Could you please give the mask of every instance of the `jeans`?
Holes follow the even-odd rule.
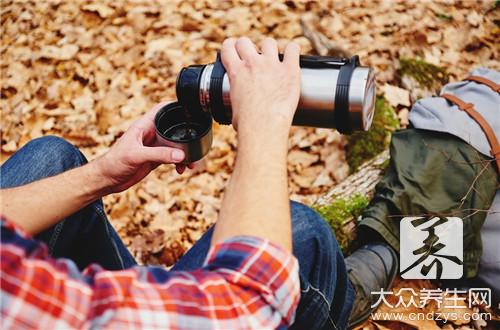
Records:
[[[354,291],[348,279],[343,256],[331,229],[315,211],[301,203],[291,202],[293,237],[293,252],[299,261],[300,271],[301,296],[293,329],[345,329],[354,299]],[[49,254],[55,258],[71,258],[82,270],[91,263],[96,263],[109,270],[126,269],[137,264],[107,219],[103,207],[102,201],[98,200],[46,230],[35,237],[46,243],[49,249]],[[81,152],[71,144],[60,138],[51,136],[34,139],[18,151],[0,167],[0,188],[13,187],[29,183],[45,177],[49,177],[79,166],[84,165],[87,161]],[[174,266],[172,270],[191,270],[201,267],[209,249],[213,228],[210,228],[199,240]]]

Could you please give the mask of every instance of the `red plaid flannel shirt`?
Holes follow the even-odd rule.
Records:
[[[95,264],[80,272],[71,260],[49,258],[45,245],[29,237],[3,220],[1,226],[1,329],[41,328],[46,329],[66,328],[110,328],[114,329],[135,328],[151,329],[210,328],[226,329],[255,328],[282,328],[292,324],[300,293],[297,260],[288,252],[266,240],[245,236],[235,237],[216,245],[210,251],[202,269],[190,272],[168,271],[161,267],[136,267],[120,271],[107,271]]]

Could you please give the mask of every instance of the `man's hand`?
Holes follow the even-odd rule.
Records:
[[[85,165],[54,176],[43,179],[18,187],[0,190],[0,197],[2,213],[9,219],[17,224],[33,235],[37,234],[50,227],[64,218],[109,193],[122,191],[133,185],[145,177],[152,170],[161,164],[170,163],[178,163],[184,159],[184,154],[182,150],[161,146],[155,146],[156,137],[155,133],[154,120],[155,112],[168,103],[161,103],[133,124],[106,154]],[[185,170],[185,165],[177,165],[177,171],[181,173]]]
[[[212,239],[212,244],[220,242],[233,236],[248,235],[267,239],[289,250],[292,248],[291,235],[291,221],[287,182],[287,170],[286,161],[289,132],[300,94],[299,46],[291,42],[286,48],[283,62],[279,61],[277,43],[272,39],[264,39],[260,55],[255,46],[248,38],[241,38],[236,41],[232,39],[226,40],[223,45],[221,56],[229,77],[231,102],[233,111],[233,124],[238,131],[238,152],[234,170],[225,193],[219,217]]]
[[[154,117],[158,110],[170,102],[164,102],[157,105],[142,117],[135,122],[131,126],[112,147],[108,152],[94,161],[99,174],[109,187],[109,193],[113,193],[120,192],[127,189],[141,180],[157,167],[162,164],[180,163],[185,157],[183,150],[164,146],[160,146],[156,144],[156,136],[154,122]],[[185,166],[178,164],[176,168],[179,175],[185,170]]]
[[[268,38],[264,39],[261,46],[261,53],[259,54],[254,44],[247,38],[226,39],[222,45],[221,58],[228,75],[230,83],[230,94],[233,112],[232,124],[239,131],[239,139],[252,138],[262,134],[266,137],[271,134],[275,134],[277,129],[284,131],[288,134],[300,95],[300,71],[299,62],[300,48],[296,43],[289,43],[285,50],[283,62],[279,61],[277,44],[274,39]]]

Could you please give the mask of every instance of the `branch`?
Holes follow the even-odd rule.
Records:
[[[317,55],[324,56],[331,56],[338,57],[349,58],[353,55],[349,51],[338,45],[330,41],[326,36],[312,28],[311,24],[310,24],[303,18],[301,18],[301,25],[303,32],[304,37],[308,39],[311,43],[314,50]]]

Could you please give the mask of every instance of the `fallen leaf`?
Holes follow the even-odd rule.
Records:
[[[469,22],[469,24],[475,27],[479,26],[483,19],[484,18],[475,11],[471,11],[467,16],[467,22]]]
[[[396,107],[399,105],[407,106],[407,107],[411,105],[410,100],[410,95],[409,91],[406,90],[396,86],[391,85],[386,83],[382,86],[381,90],[383,91],[385,97],[391,106]]]
[[[301,168],[309,166],[314,163],[319,159],[318,155],[317,155],[307,152],[299,150],[293,150],[288,153],[288,162],[293,165],[300,166]]]
[[[114,13],[114,10],[106,5],[101,3],[93,3],[83,6],[82,9],[84,10],[98,13],[100,17],[105,18],[109,17],[110,16]]]
[[[44,46],[40,51],[38,55],[39,57],[44,58],[60,60],[69,60],[73,58],[77,53],[79,49],[78,45],[70,44],[66,44],[61,47],[53,46]]]
[[[146,50],[144,56],[147,60],[148,59],[152,58],[154,54],[158,52],[161,53],[167,52],[170,49],[175,49],[177,45],[175,39],[171,38],[160,38],[162,39],[158,39],[150,41],[146,46]]]
[[[43,131],[47,131],[51,130],[54,126],[56,121],[54,117],[49,117],[43,124],[42,129]]]
[[[9,152],[7,153],[13,152],[17,150],[17,143],[14,141],[12,140],[6,143],[7,144],[2,144],[2,150],[5,152]]]

